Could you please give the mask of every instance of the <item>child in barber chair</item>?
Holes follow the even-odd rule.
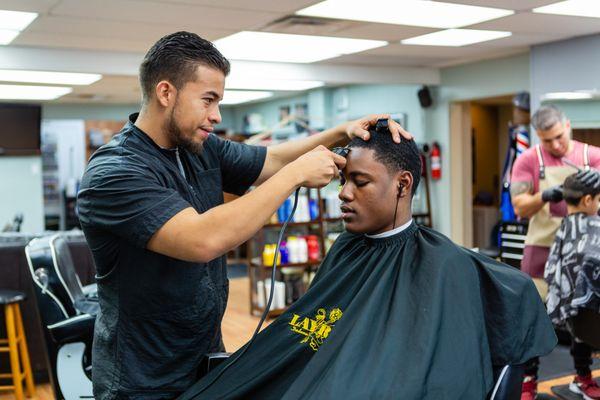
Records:
[[[593,314],[600,313],[600,265],[598,261],[600,256],[600,220],[598,213],[600,198],[600,173],[596,170],[581,171],[568,177],[563,184],[563,195],[568,207],[568,216],[564,219],[553,244],[546,264],[544,277],[549,286],[547,300],[547,311],[555,326],[566,327],[572,337],[571,353],[576,371],[576,377],[569,387],[571,391],[580,395],[587,400],[600,400],[600,388],[591,376],[590,366],[592,362],[592,347],[575,334],[574,322],[585,313]],[[594,324],[599,324],[600,318],[595,318]]]

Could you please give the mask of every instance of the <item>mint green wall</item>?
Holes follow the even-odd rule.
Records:
[[[355,85],[333,88],[324,88],[312,90],[300,95],[276,99],[253,104],[234,107],[235,129],[240,130],[243,116],[252,113],[260,113],[267,128],[275,126],[279,119],[279,107],[289,105],[293,108],[296,103],[307,103],[312,127],[320,129],[329,128],[347,120],[360,117],[372,113],[405,113],[407,117],[407,126],[413,134],[420,136],[424,134],[424,120],[425,114],[418,102],[416,94],[420,86],[414,85]],[[342,103],[346,104],[343,109],[340,108]]]
[[[530,80],[529,53],[511,57],[486,61],[442,69],[441,74],[441,85],[434,92],[434,106],[426,112],[425,139],[429,142],[438,141],[442,149],[442,167],[444,172],[441,180],[431,184],[432,194],[432,207],[434,227],[449,236],[451,229],[450,225],[451,217],[450,190],[453,178],[449,176],[450,166],[450,104],[453,102],[505,95],[524,90],[529,90]]]
[[[263,124],[266,130],[270,130],[276,127],[279,120],[279,107],[290,105],[292,113],[295,104],[308,103],[308,97],[306,93],[290,97],[277,98],[273,100],[236,106],[231,108],[232,111],[233,121],[230,125],[236,132],[241,132],[243,119],[245,115],[256,113],[261,114],[263,119]],[[309,115],[310,113],[310,104],[309,106]]]
[[[44,230],[43,200],[43,192],[41,164],[41,157],[37,156],[24,156],[20,157],[0,157],[0,179],[2,190],[2,196],[0,196],[0,231],[8,221],[11,223],[16,213],[22,213],[24,217],[23,223],[21,231],[28,233],[36,233]]]
[[[542,104],[554,104],[564,111],[564,112],[571,121],[573,128],[600,128],[600,101],[596,100],[588,100],[586,101],[546,101]]]
[[[139,104],[94,105],[86,104],[63,104],[59,103],[51,104],[42,104],[42,119],[73,119],[96,120],[126,120],[131,113],[139,112]],[[232,107],[221,107],[222,123],[216,128],[223,129],[227,129],[232,128],[232,124],[234,120]]]

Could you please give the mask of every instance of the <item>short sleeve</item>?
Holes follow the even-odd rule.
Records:
[[[588,150],[589,154],[590,166],[595,169],[600,170],[600,147],[595,147],[597,146],[590,145]]]
[[[166,187],[160,184],[156,176],[140,165],[131,165],[123,164],[108,166],[92,166],[83,177],[81,189],[78,194],[77,204],[81,226],[104,230],[131,242],[137,247],[146,248],[147,243],[154,233],[176,214],[182,210],[191,206],[174,189]]]
[[[218,152],[221,172],[223,180],[223,190],[228,193],[239,195],[245,193],[248,189],[258,178],[263,168],[266,156],[266,147],[262,146],[252,146],[223,139],[211,134]]]
[[[531,183],[533,188],[535,181],[535,160],[531,155],[535,156],[535,153],[527,152],[516,158],[515,162],[513,166],[511,178],[511,182],[526,182]]]

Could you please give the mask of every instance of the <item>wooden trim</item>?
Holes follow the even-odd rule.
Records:
[[[451,239],[457,243],[466,247],[472,247],[473,242],[472,189],[471,177],[473,173],[471,160],[472,158],[471,125],[470,106],[468,102],[457,102],[450,105],[450,147],[449,151],[450,171]]]

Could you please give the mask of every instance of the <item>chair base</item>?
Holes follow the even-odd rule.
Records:
[[[65,399],[93,399],[92,383],[85,373],[82,367],[86,345],[80,342],[66,344],[61,347],[58,353],[56,366],[58,382],[61,392]]]

